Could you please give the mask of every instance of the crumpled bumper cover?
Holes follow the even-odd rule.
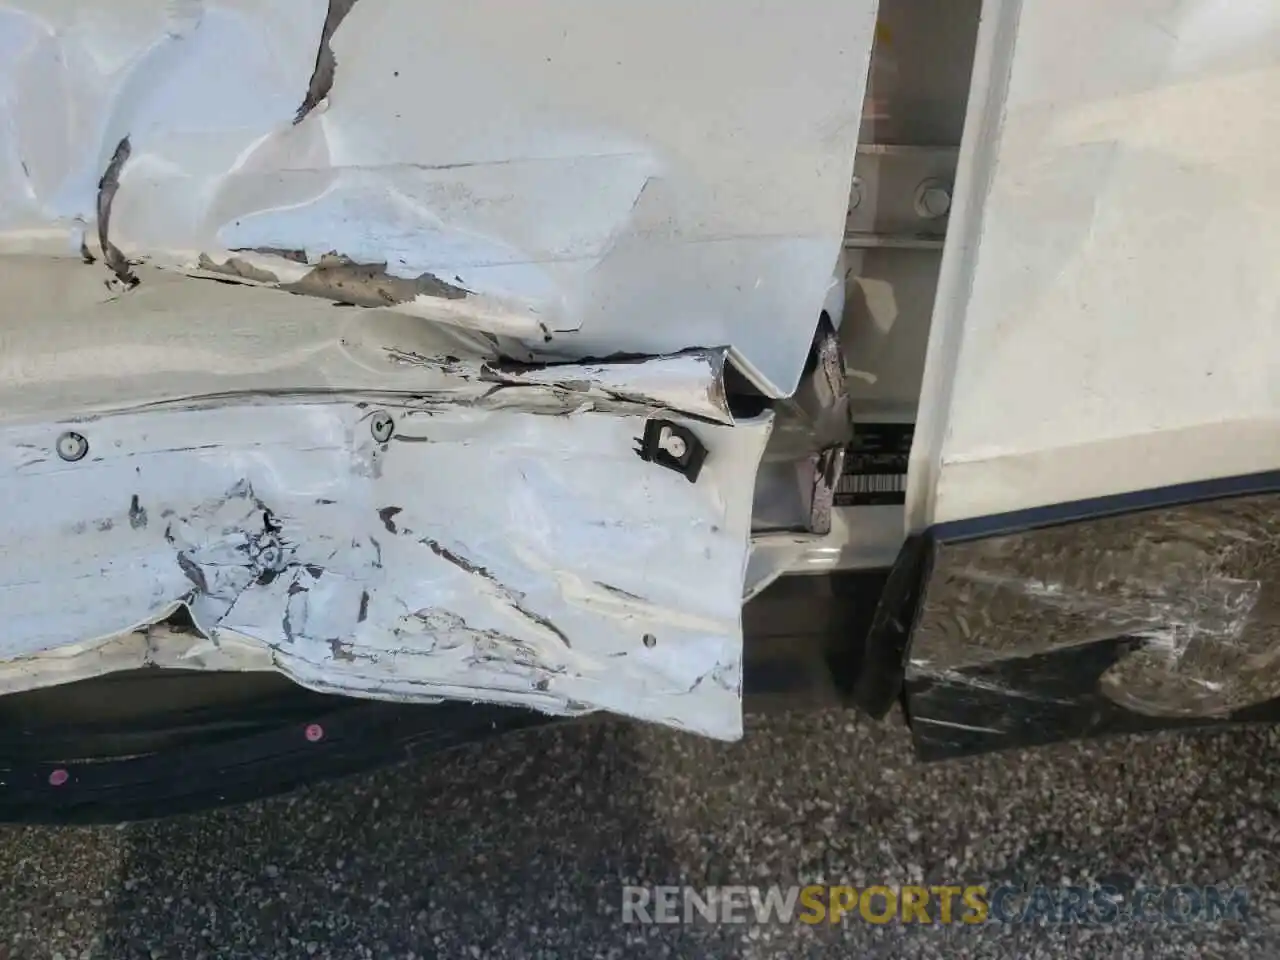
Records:
[[[10,508],[0,521],[0,603],[7,615],[0,650],[0,690],[13,691],[149,663],[219,669],[278,669],[313,689],[386,699],[425,700],[448,697],[530,706],[556,714],[604,709],[729,739],[741,733],[741,601],[751,522],[752,480],[772,423],[768,414],[735,424],[723,399],[723,349],[630,361],[540,367],[420,354],[423,332],[410,330],[379,353],[368,349],[370,329],[388,335],[372,313],[331,321],[346,335],[333,339],[324,377],[349,386],[278,394],[263,390],[171,398],[141,382],[133,388],[147,403],[56,418],[31,414],[0,426],[0,488]],[[639,454],[647,429],[668,423],[705,449],[697,477]],[[199,632],[179,634],[154,626],[182,605]],[[57,401],[30,396],[34,408],[51,409]]]
[[[787,397],[798,385],[839,252],[875,19],[875,0],[807,0],[774,8],[736,4],[456,3],[421,0],[126,0],[113,4],[0,0],[0,384],[0,486],[13,508],[0,520],[0,693],[147,664],[212,669],[277,669],[315,689],[391,699],[469,698],[570,714],[603,709],[730,739],[741,733],[741,610],[756,472],[772,418],[730,416],[722,375],[727,358],[765,397]],[[161,623],[184,607],[196,632]]]

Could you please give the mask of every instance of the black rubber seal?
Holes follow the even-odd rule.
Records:
[[[852,702],[875,719],[882,718],[902,696],[906,659],[932,557],[932,538],[927,535],[917,535],[906,540],[890,572],[865,638],[861,667],[852,687]]]

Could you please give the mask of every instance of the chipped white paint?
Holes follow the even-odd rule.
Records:
[[[0,604],[7,613],[0,660],[36,659],[28,679],[48,683],[48,664],[72,651],[86,670],[117,669],[150,648],[122,643],[120,636],[163,617],[184,602],[204,635],[267,650],[275,667],[312,688],[390,699],[454,697],[527,705],[555,713],[606,709],[726,738],[740,735],[740,596],[750,525],[751,477],[768,434],[768,418],[733,426],[686,421],[713,451],[696,485],[635,455],[645,416],[588,411],[561,415],[478,408],[382,394],[371,404],[330,399],[226,402],[205,409],[175,404],[87,419],[76,426],[91,444],[88,458],[69,465],[52,451],[59,425],[27,422],[0,428],[0,496],[24,506],[0,519]],[[376,408],[396,418],[396,440],[377,445],[368,424]],[[0,674],[13,689],[13,670]]]
[[[794,391],[822,308],[840,313],[837,263],[877,2],[808,0],[782,5],[633,3],[392,0],[0,0],[0,494],[23,507],[0,518],[0,692],[149,664],[207,669],[277,669],[318,690],[420,701],[454,696],[570,713],[601,708],[728,738],[741,732],[741,597],[748,550],[753,479],[772,421],[733,422],[722,385],[727,357],[769,395]],[[710,452],[697,483],[635,455],[645,420],[657,415],[689,426]],[[69,463],[53,447],[69,424],[90,443],[86,457]],[[173,634],[156,625],[179,605],[188,607],[202,635]],[[391,415],[390,441],[375,438],[374,415]]]
[[[447,696],[525,705],[559,713],[605,709],[727,738],[740,732],[741,592],[749,538],[753,476],[770,430],[769,418],[734,424],[723,399],[724,350],[697,350],[649,360],[513,367],[482,359],[450,331],[386,310],[341,310],[316,299],[231,287],[138,267],[142,283],[125,299],[109,292],[77,262],[0,258],[0,278],[12,308],[0,317],[0,496],[23,507],[0,516],[1,693],[150,664],[208,669],[278,669],[314,689],[425,702]],[[697,484],[635,454],[646,417],[685,422],[710,450]],[[170,636],[152,625],[184,603],[206,638]],[[57,456],[56,441],[69,428],[88,439],[88,454],[74,463]],[[371,421],[381,412],[394,419],[390,442],[377,443]]]
[[[172,401],[213,403],[230,394],[333,391],[410,392],[488,409],[601,410],[671,409],[721,423],[731,423],[722,386],[725,349],[696,349],[640,362],[565,363],[545,368],[498,363],[475,354],[477,345],[447,329],[386,310],[336,310],[326,302],[198,281],[138,267],[143,283],[122,301],[78,265],[67,261],[0,257],[0,284],[10,311],[0,318],[0,419],[39,418],[135,408]]]
[[[558,357],[674,353],[695,346],[725,345],[767,392],[781,396],[795,388],[839,250],[873,30],[876,0],[800,0],[786,4],[542,1],[534,5],[436,0],[357,0],[327,43],[337,59],[332,85],[313,108],[300,110],[316,65],[328,4],[314,0],[0,0],[0,252],[78,256],[83,239],[102,277],[104,252],[199,275],[238,259],[254,268],[245,281],[269,286],[296,282],[331,251],[402,281],[431,277],[430,291],[395,295],[396,311],[519,339],[531,349]],[[106,207],[100,181],[125,138],[129,147]]]
[[[269,671],[274,669],[270,647],[259,644],[244,642],[230,636],[222,636],[216,642],[200,634],[172,629],[165,625],[156,624],[103,640],[65,646],[24,657],[0,662],[0,695],[76,681],[114,672],[152,666],[161,668],[226,671]]]
[[[1280,177],[1275,159],[1280,131],[1280,6],[1272,0],[1028,0],[985,3],[973,94],[938,295],[910,474],[909,525],[918,530],[932,523],[1280,467]]]

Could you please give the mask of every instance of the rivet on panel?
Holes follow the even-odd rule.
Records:
[[[83,435],[73,431],[68,431],[59,436],[56,443],[56,449],[59,457],[65,461],[72,462],[79,461],[87,455],[89,448],[89,443]]]
[[[388,442],[393,437],[395,424],[392,417],[384,411],[379,411],[372,416],[370,423],[372,435],[377,442],[382,443]]]

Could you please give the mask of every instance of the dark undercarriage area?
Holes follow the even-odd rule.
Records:
[[[435,704],[412,704],[356,699],[313,692],[276,673],[238,673],[152,668],[129,671],[0,697],[0,820],[22,822],[108,822],[161,816],[264,797],[322,779],[349,774],[465,743],[551,722],[593,723],[605,713],[564,720],[525,709],[454,701]],[[845,687],[885,578],[881,571],[866,573],[784,577],[745,606],[745,706],[748,711],[815,708],[845,703]]]

